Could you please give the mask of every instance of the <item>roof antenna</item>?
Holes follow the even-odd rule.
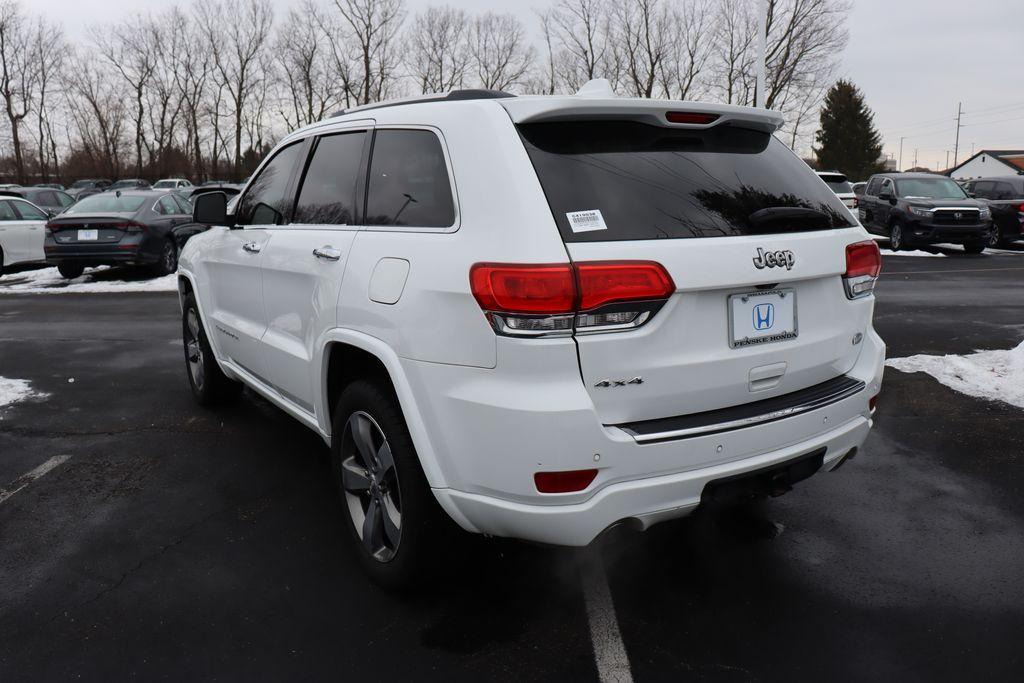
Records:
[[[590,80],[579,89],[575,94],[577,97],[594,98],[616,98],[617,96],[607,78],[597,78]]]

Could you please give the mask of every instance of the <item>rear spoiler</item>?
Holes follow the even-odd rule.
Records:
[[[515,124],[526,123],[583,120],[629,120],[669,128],[702,130],[730,122],[739,124],[744,127],[771,133],[779,129],[784,123],[783,115],[777,111],[732,105],[703,103],[669,100],[656,100],[633,98],[595,98],[577,95],[561,97],[541,96],[526,96],[497,100],[506,110]],[[695,122],[672,122],[667,116],[671,112],[677,120]]]

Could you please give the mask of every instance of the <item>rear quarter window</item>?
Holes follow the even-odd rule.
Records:
[[[455,208],[450,180],[444,153],[438,136],[430,130],[378,129],[374,138],[368,183],[366,221],[367,225],[436,228],[447,228],[455,225]]]
[[[667,128],[623,121],[521,123],[519,130],[564,241],[569,242],[694,238],[805,231],[849,227],[853,222],[842,203],[816,176],[812,170],[771,134],[726,124],[700,131]],[[768,208],[804,208],[798,219],[765,220]]]

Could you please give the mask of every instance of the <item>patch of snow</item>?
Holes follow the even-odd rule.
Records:
[[[177,287],[176,274],[146,279],[137,271],[112,269],[108,266],[87,269],[82,276],[72,279],[66,279],[53,267],[7,274],[0,278],[0,294],[53,294],[76,293],[142,292],[168,292],[175,291]]]
[[[972,354],[938,356],[921,354],[903,358],[888,359],[885,364],[903,372],[924,372],[933,376],[942,384],[962,393],[976,397],[1001,401],[1024,409],[1024,342],[1011,350],[998,350],[978,351]]]
[[[888,249],[880,249],[882,256],[905,257],[945,257],[947,254],[939,253],[933,253],[920,250],[904,251],[895,252]]]
[[[21,379],[11,379],[0,376],[0,408],[31,398],[40,397],[44,395],[32,390],[29,381]]]

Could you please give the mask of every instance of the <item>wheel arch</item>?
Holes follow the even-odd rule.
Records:
[[[189,293],[193,294],[202,327],[207,331],[206,337],[209,344],[214,353],[214,357],[221,370],[228,378],[237,380],[238,378],[221,360],[221,356],[216,336],[209,333],[210,327],[202,299],[199,295],[194,276],[191,272],[179,268],[177,275],[177,287],[180,312],[184,313],[184,299]]]
[[[417,406],[411,386],[396,353],[380,339],[348,329],[333,329],[326,334],[320,347],[320,391],[314,402],[322,434],[329,443],[331,438],[331,425],[334,406],[344,387],[354,379],[370,378],[386,383],[392,390],[401,410],[428,483],[433,488],[442,488],[446,486],[422,415]]]

